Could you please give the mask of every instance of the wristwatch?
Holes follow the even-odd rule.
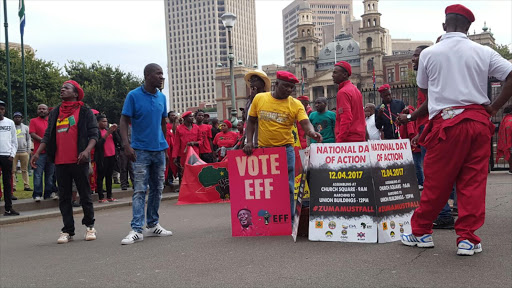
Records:
[[[411,121],[411,116],[412,118],[411,114],[407,114],[407,116],[406,117],[409,122]]]

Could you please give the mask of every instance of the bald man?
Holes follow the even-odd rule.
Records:
[[[33,183],[34,188],[33,195],[33,199],[37,202],[41,201],[44,192],[44,199],[51,198],[58,199],[58,196],[53,191],[53,180],[55,168],[54,164],[48,160],[46,151],[42,151],[38,160],[36,163],[36,169],[34,170]],[[44,104],[40,104],[38,107],[37,112],[38,117],[31,119],[29,126],[29,133],[32,139],[34,146],[34,151],[37,151],[40,145],[46,129],[48,125],[48,121],[47,117],[49,113],[48,107]],[[44,190],[43,187],[43,171],[44,173]]]

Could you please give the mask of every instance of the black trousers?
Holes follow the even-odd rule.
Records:
[[[13,161],[9,160],[9,156],[6,156],[0,155],[0,167],[2,172],[3,192],[4,199],[5,203],[5,211],[10,211],[12,207],[12,171]]]
[[[61,232],[68,233],[72,236],[75,229],[74,225],[72,201],[72,183],[74,179],[79,194],[80,200],[84,215],[82,220],[82,224],[88,227],[93,227],[95,222],[94,217],[94,211],[91,196],[91,191],[88,179],[89,171],[89,163],[83,164],[62,164],[56,165],[56,173],[59,191],[59,206],[64,225]]]
[[[98,165],[98,162],[96,162],[97,166],[96,165],[97,171],[97,191],[99,199],[101,200],[104,198],[103,187],[103,180],[105,179],[107,198],[112,198],[112,177],[114,169],[116,158],[115,156],[110,156],[108,157],[104,157],[103,161],[103,165]]]
[[[121,188],[129,188],[128,175],[133,185],[134,174],[133,172],[132,163],[127,157],[124,152],[125,151],[120,151],[119,156],[120,179],[121,184]]]

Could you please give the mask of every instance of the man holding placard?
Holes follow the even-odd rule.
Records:
[[[274,92],[259,93],[255,97],[250,108],[247,126],[247,136],[248,142],[243,151],[248,155],[252,154],[254,147],[254,143],[248,139],[253,139],[256,124],[258,124],[258,147],[286,147],[291,209],[293,218],[294,204],[294,198],[295,154],[293,146],[294,140],[291,132],[294,122],[298,121],[305,132],[305,134],[318,142],[322,142],[322,137],[320,133],[316,132],[310,122],[301,102],[289,96],[293,93],[295,86],[299,81],[292,73],[285,71],[276,71],[277,78]]]

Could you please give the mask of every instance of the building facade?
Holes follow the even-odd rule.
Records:
[[[192,107],[197,107],[214,103],[216,93],[215,72],[218,65],[229,68],[227,31],[223,25],[221,17],[224,13],[231,12],[237,16],[237,20],[232,30],[233,51],[236,63],[241,62],[247,65],[251,66],[257,63],[256,19],[255,12],[255,0],[165,0],[165,6],[167,58],[167,69],[169,85],[169,97],[170,109],[181,113]]]
[[[292,65],[296,58],[295,51],[294,39],[298,36],[297,29],[299,22],[299,11],[303,8],[307,7],[310,8],[313,16],[312,21],[315,27],[312,33],[313,36],[321,40],[319,43],[319,48],[322,48],[324,44],[322,41],[323,37],[323,33],[322,26],[334,25],[335,21],[336,15],[345,15],[344,19],[352,20],[353,16],[353,11],[352,0],[295,0],[282,11],[283,19],[283,36],[285,60],[284,62],[286,66]]]

